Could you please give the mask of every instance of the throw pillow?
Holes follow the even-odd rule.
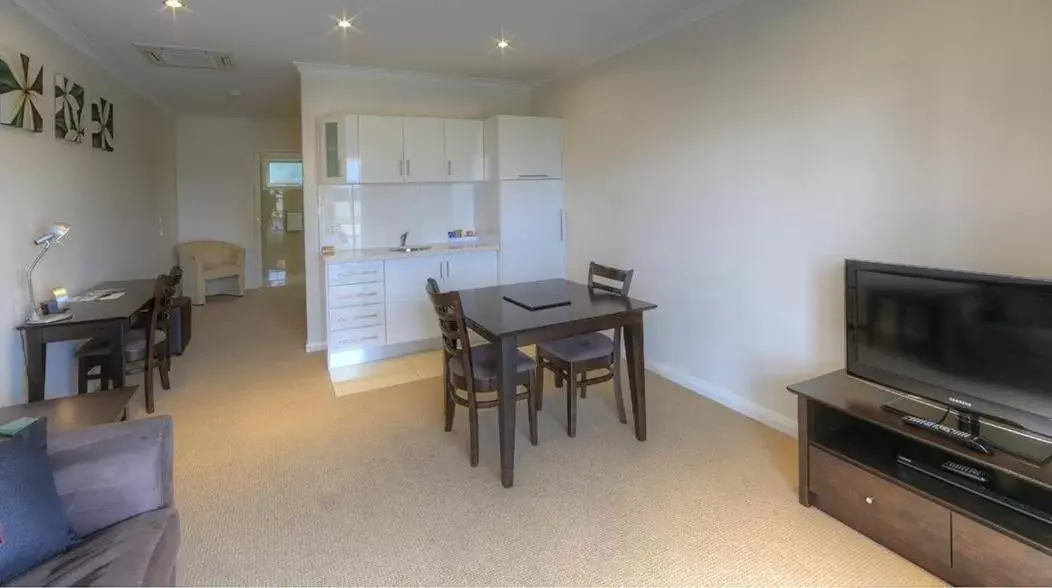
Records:
[[[0,442],[0,585],[10,580],[68,548],[73,538],[62,503],[57,492],[52,466],[43,442],[46,437],[43,421],[30,426],[24,433]]]

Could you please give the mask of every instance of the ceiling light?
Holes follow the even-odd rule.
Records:
[[[164,6],[173,10],[181,9],[186,8],[182,0],[164,0]]]
[[[505,39],[501,39],[496,43],[496,47],[501,50],[507,49],[510,47],[510,43]]]
[[[353,27],[353,24],[350,19],[343,18],[337,21],[337,26],[343,29],[348,29]]]

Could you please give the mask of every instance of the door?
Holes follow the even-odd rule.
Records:
[[[294,284],[305,284],[305,256],[304,233],[303,169],[302,160],[298,155],[285,155],[271,154],[261,157],[262,167],[261,171],[262,187],[260,195],[258,224],[260,231],[260,265],[262,272],[262,284],[266,287],[276,287]]]
[[[500,182],[501,252],[501,283],[505,284],[546,279],[565,278],[565,245],[563,195],[563,182],[556,180],[519,180]]]
[[[385,265],[385,276],[387,311],[387,344],[395,344],[434,338],[440,335],[437,319],[425,290],[427,278],[432,278],[441,281],[444,270],[445,257],[435,256],[388,261]]]
[[[359,117],[359,154],[361,162],[361,183],[402,183],[404,179],[403,122],[402,117],[384,116],[369,116],[363,115]]]
[[[405,117],[403,121],[405,168],[405,181],[418,183],[423,182],[447,182],[447,163],[445,153],[445,128],[443,119],[429,118]]]
[[[563,153],[563,124],[560,119],[550,118],[505,116],[498,119],[498,138],[499,176],[501,180],[524,179],[561,179],[563,175],[562,163]]]
[[[447,175],[449,181],[466,182],[480,181],[484,179],[483,121],[477,120],[463,120],[447,119],[445,123],[445,150],[447,162]]]
[[[345,148],[345,136],[340,118],[324,118],[319,125],[319,137],[321,145],[319,150],[321,166],[319,184],[344,184],[344,178],[342,162],[344,158]]]
[[[490,252],[461,253],[451,254],[446,259],[446,266],[445,277],[443,281],[443,290],[464,290],[492,286],[498,284],[498,275],[497,252],[489,251]]]

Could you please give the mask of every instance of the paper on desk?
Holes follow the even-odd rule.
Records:
[[[71,297],[69,302],[82,302],[105,301],[110,301],[119,299],[125,294],[125,290],[93,290],[85,293],[79,296]]]

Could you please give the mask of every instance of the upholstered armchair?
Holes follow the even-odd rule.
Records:
[[[207,295],[220,294],[228,294],[240,296],[244,295],[245,273],[245,249],[237,245],[219,241],[193,241],[178,245],[179,263],[184,273],[183,283],[185,295],[189,297],[194,305],[205,305]]]

